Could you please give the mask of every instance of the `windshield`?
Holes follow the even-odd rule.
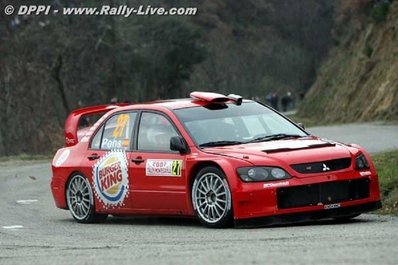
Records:
[[[239,106],[234,104],[212,105],[205,107],[201,107],[187,108],[175,110],[176,115],[185,126],[188,131],[197,145],[204,147],[207,146],[220,146],[232,144],[239,144],[251,142],[255,142],[284,139],[287,138],[308,136],[305,132],[277,113],[258,103],[254,102],[245,102]]]

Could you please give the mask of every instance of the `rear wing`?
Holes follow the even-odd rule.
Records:
[[[86,117],[86,116],[99,114],[103,113],[104,114],[109,111],[119,107],[129,105],[128,103],[120,103],[116,104],[108,104],[88,107],[75,110],[70,113],[67,118],[65,122],[64,132],[65,136],[65,146],[73,146],[79,142],[78,131],[79,126],[81,122],[82,117]]]

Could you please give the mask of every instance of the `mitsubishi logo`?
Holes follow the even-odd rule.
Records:
[[[323,169],[321,170],[326,171],[330,171],[330,168],[325,164],[323,164]]]

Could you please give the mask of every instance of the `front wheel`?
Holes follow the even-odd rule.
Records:
[[[232,220],[232,209],[231,194],[224,173],[219,169],[215,167],[204,167],[196,176],[192,188],[192,201],[195,212],[201,222],[208,227],[215,228],[225,227],[231,224]]]
[[[90,185],[87,179],[83,176],[79,174],[74,174],[71,178],[67,184],[66,197],[68,207],[72,215],[75,220],[81,223],[90,223],[104,221],[108,215],[105,214],[99,214],[95,213],[94,199],[92,190]]]

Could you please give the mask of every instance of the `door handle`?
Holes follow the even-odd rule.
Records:
[[[137,164],[139,164],[145,161],[145,160],[141,158],[143,157],[136,157],[138,158],[133,158],[131,161]]]
[[[95,160],[100,158],[101,157],[97,154],[95,153],[93,154],[92,154],[86,158],[90,159],[88,160]]]

